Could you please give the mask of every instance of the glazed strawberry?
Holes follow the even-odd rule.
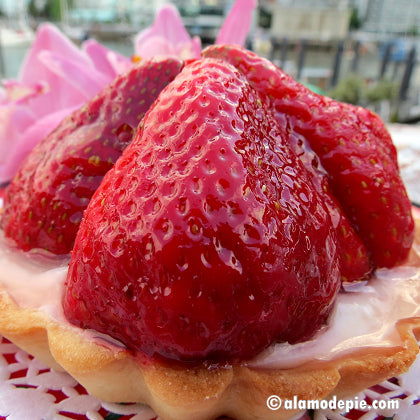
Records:
[[[19,248],[26,251],[33,248],[42,248],[57,254],[65,254],[71,250],[85,208],[106,172],[110,169],[134,136],[138,124],[163,87],[169,83],[182,68],[182,61],[175,59],[152,59],[141,62],[127,73],[118,77],[93,99],[80,109],[71,114],[32,151],[6,191],[4,215],[2,223],[6,237],[12,238]]]
[[[232,66],[219,60],[203,59],[188,65],[160,95],[140,125],[135,139],[105,178],[89,204],[79,230],[70,262],[63,305],[66,316],[73,324],[108,334],[124,343],[130,349],[149,356],[180,361],[227,360],[248,359],[276,340],[295,342],[311,336],[327,319],[340,283],[335,232],[329,212],[312,181],[312,177],[291,148],[269,110],[244,77]]]
[[[356,231],[365,244],[376,266],[390,267],[404,261],[412,244],[414,228],[414,224],[411,214],[411,205],[400,177],[396,156],[396,151],[391,138],[384,125],[377,115],[366,109],[338,102],[314,93],[293,79],[273,64],[251,52],[236,46],[212,46],[203,52],[203,56],[220,58],[233,64],[244,73],[254,87],[262,94],[269,98],[278,119],[286,116],[294,131],[304,136],[318,156],[327,173],[330,186]]]
[[[353,226],[343,211],[341,205],[333,194],[328,179],[328,175],[322,166],[318,155],[313,151],[305,137],[294,130],[286,113],[276,113],[276,118],[279,125],[282,126],[290,144],[304,165],[311,175],[313,183],[317,189],[318,193],[322,195],[325,203],[330,211],[336,230],[338,254],[340,261],[342,282],[348,282],[359,281],[369,277],[373,269],[373,265],[371,261],[365,245],[355,231]],[[211,47],[203,51],[204,55],[214,55],[217,57],[224,57],[225,53],[232,51],[242,53],[246,56],[249,53],[245,50],[233,46],[229,48],[225,47]],[[249,76],[249,71],[244,71],[249,67],[239,67],[245,74]],[[268,100],[271,101],[271,95]]]
[[[368,278],[373,270],[373,266],[370,260],[366,247],[356,233],[352,225],[347,217],[344,213],[339,202],[334,196],[328,181],[328,176],[320,163],[319,158],[310,147],[306,139],[291,129],[285,131],[288,133],[288,142],[301,160],[305,167],[311,175],[313,183],[320,195],[323,196],[324,202],[329,210],[333,225],[336,230],[338,254],[342,281],[347,282],[360,281]],[[285,127],[289,126],[286,116],[277,114],[277,122]]]

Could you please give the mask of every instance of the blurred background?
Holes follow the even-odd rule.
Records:
[[[272,60],[286,71],[316,91],[326,94],[340,100],[369,107],[379,113],[384,120],[391,122],[414,123],[420,122],[420,77],[418,62],[420,43],[420,0],[259,0],[247,43],[247,47]],[[152,24],[156,11],[164,4],[165,0],[0,0],[0,77],[12,78],[17,76],[23,58],[34,36],[37,26],[44,21],[55,22],[74,42],[79,44],[90,37],[127,56],[133,53],[132,39],[136,33]],[[190,35],[200,35],[203,45],[212,44],[234,0],[198,0],[190,1],[174,0]]]

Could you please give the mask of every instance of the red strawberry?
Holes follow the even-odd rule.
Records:
[[[26,251],[33,248],[43,248],[57,254],[65,254],[71,250],[84,211],[90,199],[106,172],[110,169],[134,136],[138,124],[160,92],[175,76],[182,68],[182,61],[175,59],[153,59],[143,61],[125,74],[118,77],[93,99],[80,109],[70,115],[33,150],[6,191],[3,225],[6,236],[13,239],[19,248]]]
[[[367,278],[370,274],[373,268],[371,263],[365,246],[354,230],[352,225],[344,213],[339,202],[333,195],[328,180],[328,175],[325,171],[320,163],[319,157],[314,153],[305,137],[300,134],[295,132],[286,114],[276,113],[277,123],[284,127],[289,127],[286,130],[288,140],[295,152],[300,158],[308,171],[312,174],[312,179],[320,194],[324,195],[324,200],[331,213],[332,220],[336,229],[338,250],[341,266],[342,281],[357,281]],[[215,55],[218,57],[222,56],[226,51],[230,51],[227,47],[221,48],[216,47],[214,52],[214,48],[209,48],[204,51],[204,55]],[[237,47],[232,47],[233,52]]]
[[[323,197],[325,203],[330,212],[333,225],[336,229],[338,256],[340,261],[342,281],[346,282],[359,281],[369,277],[373,268],[368,255],[366,248],[356,233],[353,227],[343,211],[339,202],[333,195],[328,182],[328,178],[326,173],[322,166],[318,157],[310,147],[306,139],[291,129],[288,129],[288,140],[291,146],[309,172],[312,176],[312,180],[318,191]],[[279,124],[288,125],[286,116],[277,114],[277,120]]]
[[[90,202],[78,233],[69,268],[63,305],[67,318],[76,325],[106,333],[123,342],[129,349],[149,355],[184,361],[200,361],[204,359],[231,360],[248,358],[277,340],[295,342],[310,336],[326,321],[340,282],[335,243],[336,239],[329,212],[312,181],[312,177],[291,148],[268,110],[243,76],[228,64],[217,60],[203,59],[188,65],[161,94],[142,122],[136,137],[108,174]]]
[[[407,256],[413,240],[414,224],[411,214],[411,205],[400,177],[396,156],[396,151],[391,138],[383,123],[376,114],[362,108],[338,102],[314,93],[292,78],[270,62],[243,48],[234,46],[211,46],[202,53],[207,57],[218,57],[232,64],[244,73],[254,88],[269,99],[275,111],[277,120],[286,117],[294,131],[304,136],[318,156],[328,175],[328,180],[334,194],[340,202],[344,211],[367,248],[375,265],[390,267],[403,261]]]

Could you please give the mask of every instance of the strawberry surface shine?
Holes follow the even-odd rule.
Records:
[[[56,254],[64,254],[70,252],[84,211],[91,197],[100,184],[105,174],[113,165],[133,138],[138,124],[163,87],[172,80],[182,67],[183,63],[177,59],[155,58],[139,63],[126,73],[119,76],[83,107],[75,111],[37,145],[24,162],[12,182],[6,190],[4,216],[1,221],[7,238],[11,238],[19,248],[25,251],[36,248],[42,248]]]
[[[281,126],[276,123],[260,96],[231,65],[211,59],[203,59],[188,65],[160,95],[142,122],[135,139],[105,178],[88,207],[78,233],[70,264],[63,305],[67,318],[77,325],[106,333],[121,341],[130,349],[150,356],[181,361],[234,360],[250,358],[276,340],[295,342],[311,336],[327,319],[340,283],[340,274],[336,246],[336,233],[331,220],[331,213],[313,183],[313,178],[292,149]]]
[[[396,150],[391,138],[384,124],[377,115],[367,109],[339,102],[312,92],[272,63],[238,46],[216,45],[203,50],[203,55],[209,57],[217,57],[232,64],[245,74],[254,88],[268,99],[277,119],[287,119],[291,125],[294,132],[304,136],[320,160],[328,175],[328,182],[333,193],[340,203],[344,212],[365,246],[374,267],[391,267],[404,262],[412,245],[414,233],[414,223],[411,213],[411,205],[399,173]],[[358,280],[366,267],[365,252],[360,246],[348,246],[348,235],[344,234],[345,241],[340,241],[344,249],[343,267],[349,266],[345,277]],[[350,243],[356,245],[354,236]],[[342,231],[349,231],[344,225]]]

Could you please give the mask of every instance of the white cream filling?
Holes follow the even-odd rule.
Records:
[[[395,327],[396,322],[401,319],[420,316],[420,267],[401,266],[396,268],[377,270],[375,277],[365,284],[352,285],[346,288],[346,293],[340,293],[328,325],[318,332],[312,340],[294,345],[286,343],[275,344],[247,364],[251,366],[271,368],[290,368],[311,360],[330,360],[340,356],[351,350],[369,347],[393,347],[403,345]],[[0,287],[7,291],[19,306],[42,310],[57,321],[67,323],[62,310],[61,302],[68,261],[52,259],[41,255],[31,255],[11,250],[5,243],[0,232]],[[97,338],[101,335],[93,333]]]
[[[402,319],[420,316],[420,268],[416,267],[402,266],[391,269],[380,269],[367,284],[359,284],[347,287],[345,293],[340,293],[327,326],[318,332],[312,340],[292,345],[285,343],[274,344],[255,358],[249,365],[270,368],[290,368],[312,360],[330,360],[341,356],[353,350],[371,347],[394,347],[403,345],[395,326],[397,321]]]
[[[56,258],[46,254],[36,253],[26,253],[15,251],[6,245],[2,230],[0,230],[0,287],[8,292],[17,304],[22,307],[36,309],[43,311],[55,319],[61,321],[65,319],[61,303],[62,295],[68,267],[69,258]]]

